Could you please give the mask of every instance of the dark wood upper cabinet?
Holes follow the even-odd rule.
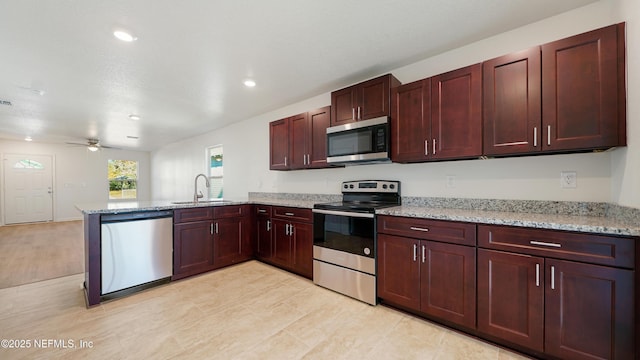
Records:
[[[482,155],[482,64],[477,64],[436,76],[400,86],[393,90],[392,141],[392,160],[396,162],[417,162],[434,160],[475,158]]]
[[[274,121],[269,124],[270,128],[270,170],[285,170],[289,169],[289,123],[288,119],[283,119]]]
[[[270,170],[286,170],[329,167],[326,161],[326,129],[330,126],[331,107],[327,106],[313,111],[303,113],[279,120],[274,121],[270,123]]]
[[[485,155],[500,155],[526,153],[540,150],[542,129],[541,118],[541,51],[539,46],[527,50],[499,57],[483,63],[483,96],[484,128],[483,151]]]
[[[429,144],[431,137],[430,109],[431,93],[430,95],[431,85],[429,79],[424,79],[400,86],[392,89],[392,109],[391,132],[391,159],[395,162],[417,162],[429,160]]]
[[[326,159],[327,155],[327,150],[326,129],[330,126],[331,114],[331,106],[327,106],[322,108],[308,112],[308,118],[307,153],[307,167],[316,168],[322,168],[328,166]]]
[[[556,151],[570,149],[588,149],[603,148],[625,144],[624,105],[625,100],[624,83],[624,24],[610,26],[542,45],[542,114],[544,134],[543,139],[543,151]]]
[[[625,65],[624,46],[624,24],[618,24],[581,34],[516,53],[503,56],[484,62],[483,66],[484,124],[484,154],[492,156],[574,151],[600,149],[626,145],[626,121],[624,77]]]
[[[431,78],[431,131],[432,135],[431,154],[432,159],[454,159],[478,157],[482,155],[482,64],[476,64],[463,68],[435,76]]]
[[[332,111],[331,122],[331,126],[335,126],[378,117],[391,115],[390,104],[391,88],[399,86],[400,82],[391,74],[388,74],[342,89],[335,91],[331,93],[331,107]]]

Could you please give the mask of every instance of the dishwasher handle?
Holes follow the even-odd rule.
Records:
[[[173,217],[173,210],[161,210],[159,211],[148,211],[134,212],[115,214],[109,214],[101,216],[101,223],[111,223],[127,221],[132,221],[153,219],[162,218]]]

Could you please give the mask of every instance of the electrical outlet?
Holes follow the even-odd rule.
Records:
[[[446,188],[455,188],[456,186],[456,176],[454,175],[449,175],[447,176],[446,177]]]
[[[577,188],[577,173],[574,171],[562,171],[561,174],[560,178],[561,182],[561,188]]]

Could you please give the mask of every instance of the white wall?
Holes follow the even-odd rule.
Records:
[[[142,201],[150,200],[150,152],[143,152],[105,149],[94,153],[88,151],[83,147],[43,143],[0,140],[0,154],[23,154],[52,155],[54,159],[54,221],[63,221],[81,219],[83,215],[75,208],[75,204],[82,203],[108,202],[107,160],[114,159],[137,160],[139,164],[138,172],[139,178],[138,198]],[[4,185],[0,189],[0,215],[4,213]],[[4,164],[0,168],[0,183],[3,183],[3,177]],[[0,224],[3,224],[4,215],[0,217]]]
[[[408,196],[435,196],[481,198],[617,202],[629,206],[640,207],[638,160],[640,156],[640,120],[638,95],[640,84],[638,77],[640,55],[634,43],[640,41],[640,30],[636,14],[640,13],[640,6],[638,0],[604,0],[597,3],[557,16],[391,71],[403,84],[509,53],[622,21],[628,21],[627,41],[629,76],[628,147],[603,153],[594,153],[414,164],[391,164],[356,166],[344,168],[281,172],[268,170],[269,152],[268,122],[330,104],[330,92],[188,140],[166,146],[152,154],[152,197],[160,199],[189,199],[193,193],[193,178],[197,173],[205,171],[204,153],[207,146],[224,144],[225,198],[244,199],[252,191],[338,194],[340,181],[373,178],[396,179],[402,181],[402,194]],[[577,171],[579,186],[575,189],[560,189],[560,171]],[[446,187],[446,176],[456,176],[455,187]]]

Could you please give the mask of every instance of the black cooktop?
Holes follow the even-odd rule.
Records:
[[[342,187],[343,201],[337,202],[315,204],[313,208],[326,210],[359,212],[374,213],[376,209],[388,207],[397,206],[401,204],[400,193],[400,183],[396,181],[368,180],[356,181],[343,182]]]

